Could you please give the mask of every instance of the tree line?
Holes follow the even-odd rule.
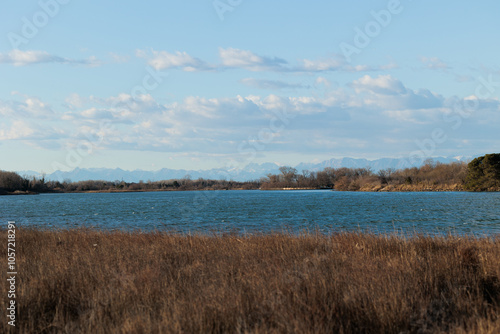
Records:
[[[446,164],[435,162],[430,159],[425,162],[423,166],[401,169],[386,169],[374,172],[369,168],[326,168],[321,171],[313,172],[306,170],[299,173],[294,167],[282,166],[279,174],[269,174],[261,180],[261,189],[320,189],[325,188],[343,191],[430,191],[438,190],[445,191],[467,190],[472,191],[500,191],[500,154],[488,154],[473,160],[469,163],[457,162]]]
[[[395,170],[390,168],[374,172],[368,168],[326,168],[321,171],[311,171],[305,170],[298,172],[295,168],[287,166],[280,167],[278,174],[269,174],[259,180],[240,182],[229,180],[213,180],[200,178],[194,181],[188,178],[158,181],[136,182],[92,180],[75,182],[68,180],[62,182],[46,180],[44,176],[38,177],[24,177],[14,172],[0,171],[0,194],[62,192],[93,192],[134,191],[202,190],[208,190],[261,189],[265,190],[276,189],[333,189],[343,191],[416,191],[437,190],[500,191],[500,154],[488,154],[473,160],[469,163],[457,162],[445,164],[428,160],[423,166]]]
[[[256,189],[260,188],[260,181],[255,181],[241,182],[222,180],[212,180],[200,178],[196,180],[192,180],[188,177],[182,179],[155,181],[143,181],[135,182],[92,180],[73,182],[66,180],[62,182],[58,181],[47,181],[44,176],[40,177],[24,177],[14,172],[0,171],[0,194],[48,193],[83,192],[110,192],[133,191],[144,191],[193,190],[222,190],[245,189],[245,190]]]

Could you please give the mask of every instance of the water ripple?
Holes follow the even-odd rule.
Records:
[[[26,226],[73,228],[85,226],[108,230],[160,230],[182,232],[209,232],[213,231],[250,232],[290,231],[294,232],[319,230],[326,233],[344,231],[367,231],[388,233],[396,231],[430,233],[446,233],[488,235],[500,233],[500,193],[433,192],[411,193],[377,193],[318,191],[209,191],[189,192],[172,192],[93,194],[45,194],[37,196],[0,196],[0,220],[14,220]]]

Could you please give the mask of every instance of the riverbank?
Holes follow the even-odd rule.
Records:
[[[367,184],[362,186],[358,189],[359,191],[374,192],[429,192],[452,191],[465,191],[463,184],[438,184],[420,183],[418,184]]]
[[[305,188],[277,188],[255,189],[238,188],[226,189],[215,189],[211,188],[203,189],[155,189],[133,190],[98,190],[76,191],[58,191],[42,192],[43,193],[66,194],[75,193],[131,193],[154,192],[172,192],[195,191],[221,191],[244,190],[279,191],[303,191],[312,190],[333,191],[337,191],[341,192],[345,191],[366,192],[470,192],[469,190],[465,190],[462,185],[440,185],[436,186],[422,185],[366,185],[356,190],[342,189],[342,190],[327,188],[313,188],[309,187]],[[5,195],[38,195],[41,193],[26,191],[18,191],[14,192],[6,192],[0,193],[0,196]],[[484,192],[499,192],[500,189],[485,190]]]
[[[38,192],[28,191],[19,191],[12,192],[0,191],[0,196],[5,195],[38,195],[42,193],[46,194],[83,193],[131,193],[154,192],[161,192],[184,191],[215,191],[238,190],[260,190],[258,189],[249,189],[242,187],[241,188],[221,189],[208,188],[194,189],[143,189],[139,190],[121,189],[115,189],[93,190],[84,190],[64,191],[59,189],[47,191]]]
[[[23,191],[17,190],[12,192],[2,191],[0,189],[0,196],[5,195],[38,195],[39,193],[31,191]]]
[[[230,235],[208,236],[186,236],[157,233],[100,232],[87,230],[45,231],[18,228],[16,232],[17,262],[19,267],[17,304],[20,317],[17,330],[25,332],[138,333],[252,332],[301,333],[336,332],[354,333],[445,332],[500,332],[500,238],[430,237],[417,236],[410,238],[351,233],[328,236],[312,234],[297,236],[282,234],[240,236]],[[0,237],[7,241],[7,230],[0,230]],[[1,321],[0,331],[6,332],[6,321]],[[7,285],[2,284],[2,295],[7,296]],[[5,309],[7,300],[3,297],[1,307]],[[0,253],[6,259],[6,247]]]
[[[413,185],[403,184],[396,185],[388,184],[384,185],[380,184],[365,184],[365,185],[352,189],[318,188],[304,187],[286,188],[264,188],[259,190],[271,191],[280,190],[322,190],[345,191],[372,192],[432,192],[455,191],[468,191],[460,184],[455,184],[451,185],[443,184],[434,185],[428,184],[411,184]],[[493,189],[490,191],[499,191],[499,189]]]

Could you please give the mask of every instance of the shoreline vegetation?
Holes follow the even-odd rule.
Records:
[[[135,233],[87,230],[47,230],[18,228],[16,235],[18,264],[22,271],[19,276],[19,292],[16,299],[21,317],[17,327],[18,332],[43,333],[62,332],[75,333],[339,333],[499,333],[500,327],[500,236],[477,238],[468,236],[380,235],[356,233],[339,233],[328,235],[313,233],[294,234],[282,233],[243,235],[218,233],[211,235],[180,235],[161,232]],[[0,332],[8,332],[6,321],[1,321]],[[8,285],[1,284],[2,295],[7,296]],[[7,239],[7,231],[0,228],[0,238]],[[1,307],[5,309],[6,298],[1,298]],[[0,255],[6,257],[6,248],[2,248]]]
[[[387,191],[403,191],[407,192],[428,191],[500,191],[500,154],[488,154],[473,160],[467,164],[463,162],[456,162],[448,164],[436,163],[429,159],[423,166],[397,170],[393,169],[387,169],[374,173],[368,168],[326,168],[321,171],[314,172],[305,170],[300,173],[294,168],[285,166],[280,167],[280,174],[269,174],[259,180],[240,182],[236,181],[200,179],[192,180],[188,177],[182,179],[140,182],[109,181],[95,180],[72,182],[68,179],[63,182],[47,180],[43,177],[39,178],[34,177],[30,178],[21,176],[14,172],[0,171],[0,195],[19,195],[45,193],[104,192],[184,191],[189,190],[287,190],[328,189],[343,191],[366,191],[370,192]]]

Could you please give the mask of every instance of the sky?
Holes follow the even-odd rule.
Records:
[[[0,14],[0,170],[48,172],[78,168],[120,168],[130,170],[241,168],[250,163],[272,162],[287,165],[345,157],[376,159],[386,157],[403,158],[415,161],[438,156],[473,156],[500,151],[500,67],[499,60],[500,2],[491,0],[478,2],[462,1],[309,1],[282,0],[100,1],[56,0],[22,1],[4,0]]]

